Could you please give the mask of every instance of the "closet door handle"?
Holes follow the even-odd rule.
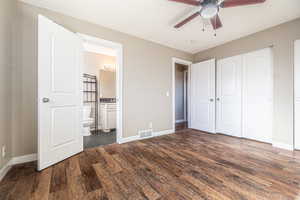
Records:
[[[218,101],[220,101],[220,98],[215,99]]]
[[[213,102],[215,100],[212,98],[211,97],[210,102]]]

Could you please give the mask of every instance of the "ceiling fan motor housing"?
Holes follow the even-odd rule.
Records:
[[[215,16],[219,11],[218,0],[205,0],[201,3],[202,9],[200,10],[200,14],[203,18],[208,19],[209,19]]]

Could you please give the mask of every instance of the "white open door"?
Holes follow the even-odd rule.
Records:
[[[190,128],[208,132],[215,133],[215,58],[204,62],[193,64],[190,71],[190,103],[191,101],[190,109],[190,118],[191,116],[190,124]]]
[[[81,121],[82,95],[82,55],[82,46],[81,41],[76,34],[56,24],[43,16],[39,16],[38,21],[38,111],[38,170],[44,169],[73,155],[83,151],[83,137],[81,133],[81,129],[82,125]]]
[[[217,97],[216,101],[217,105],[217,118],[216,129],[217,133],[221,133],[233,136],[240,137],[242,136],[242,132],[241,128],[242,122],[242,64],[242,56],[236,56],[228,58],[217,61]]]

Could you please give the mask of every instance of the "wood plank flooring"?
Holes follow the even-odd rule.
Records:
[[[186,130],[175,134],[120,145],[116,144],[103,147],[88,149],[81,153],[41,172],[35,172],[35,163],[30,163],[14,166],[0,184],[0,199],[32,200],[109,200],[140,200],[144,199],[155,200],[199,200],[204,199],[211,200],[215,199],[224,200],[234,199],[241,200],[251,199],[256,200],[294,200],[300,198],[300,153],[276,149],[267,144],[220,135],[207,134],[191,130]]]
[[[176,123],[175,126],[175,130],[178,131],[184,130],[187,129],[187,122],[179,122],[181,123]]]

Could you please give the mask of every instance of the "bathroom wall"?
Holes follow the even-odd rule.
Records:
[[[11,92],[12,88],[11,86],[13,66],[11,60],[12,62],[12,38],[13,22],[15,18],[15,0],[1,0],[0,3],[0,170],[11,158],[12,154],[12,150],[11,139],[12,139],[11,132]],[[4,146],[6,149],[6,154],[3,158],[1,153]]]
[[[103,98],[116,98],[116,73],[115,71],[101,70],[99,71],[99,75],[100,93],[100,97]]]
[[[85,52],[84,55],[84,59],[85,63],[84,68],[84,73],[96,76],[98,81],[99,95],[98,93],[98,97],[115,98],[116,94],[115,87],[116,87],[115,72],[107,72],[103,70],[100,70],[106,65],[116,66],[116,57],[97,53],[89,52]],[[101,77],[101,71],[103,71],[103,75]]]

